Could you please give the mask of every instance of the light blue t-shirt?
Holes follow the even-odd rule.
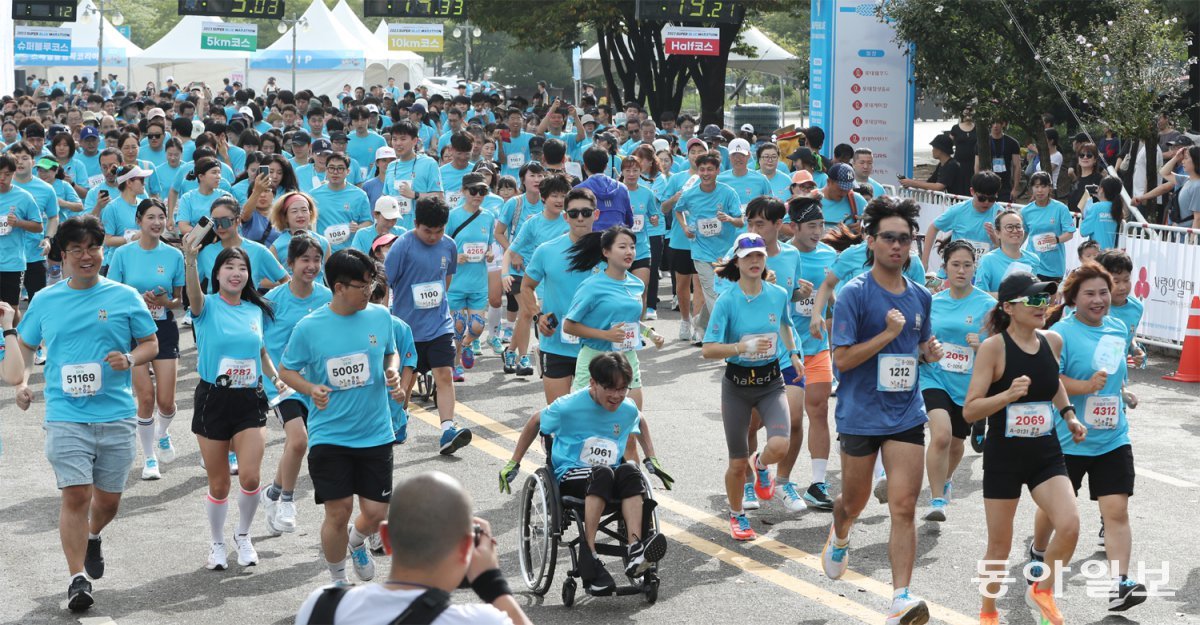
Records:
[[[494,238],[495,219],[492,214],[480,208],[476,211],[474,219],[467,223],[473,214],[463,206],[450,211],[445,229],[446,235],[452,235],[459,255],[467,255],[467,262],[460,263],[448,293],[470,295],[488,292],[488,273],[486,255],[491,248]]]
[[[648,186],[652,192],[654,200],[653,214],[658,215],[658,223],[656,224],[647,221],[645,228],[649,237],[664,236],[667,234],[667,217],[662,213],[661,204],[663,200],[669,198],[669,196],[664,196],[669,182],[670,177],[666,174],[662,174],[648,181],[644,176],[641,181],[641,186]]]
[[[834,294],[838,295],[850,280],[868,271],[871,267],[867,263],[867,245],[865,241],[851,246],[840,253],[829,269],[839,281],[834,289]],[[925,275],[925,269],[914,249],[910,254],[910,261],[904,272],[905,276],[918,284],[924,285]],[[815,283],[818,288],[819,283]]]
[[[1110,201],[1099,201],[1091,204],[1085,208],[1084,216],[1081,222],[1080,229],[1081,235],[1097,241],[1103,249],[1111,249],[1116,246],[1117,224],[1112,217],[1112,205]]]
[[[346,151],[349,156],[360,164],[367,164],[368,171],[375,160],[375,154],[378,149],[387,145],[386,139],[374,131],[368,130],[365,137],[360,137],[356,131],[351,131],[348,136],[348,141]],[[368,172],[362,171],[360,166],[360,171],[356,172],[360,178],[365,178]]]
[[[318,208],[317,231],[327,239],[335,252],[350,246],[352,237],[351,223],[363,224],[372,222],[372,213],[365,191],[346,183],[341,190],[335,190],[326,184],[312,190],[311,195]]]
[[[174,182],[181,173],[186,174],[185,164],[181,162],[179,166],[173,167],[168,162],[164,162],[156,167],[152,176],[154,188],[159,189],[162,196],[165,199],[172,188]]]
[[[309,193],[314,189],[324,184],[326,175],[324,171],[317,172],[313,163],[307,164],[295,167],[295,174],[297,178],[297,183],[300,190]]]
[[[371,247],[376,239],[381,236],[373,225],[372,227],[362,228],[355,233],[350,246],[363,252],[369,255],[371,254]],[[397,236],[405,234],[407,230],[401,226],[397,225],[391,228],[389,232]]]
[[[941,232],[952,232],[951,240],[964,239],[971,243],[976,250],[977,259],[987,252],[994,248],[984,224],[994,224],[995,218],[998,211],[997,204],[993,204],[986,210],[981,212],[974,207],[974,199],[968,199],[949,208],[934,220],[933,225]]]
[[[566,472],[572,469],[593,466],[616,466],[620,463],[630,435],[640,433],[639,420],[640,413],[632,399],[626,398],[616,410],[611,412],[593,399],[589,387],[559,398],[540,412],[540,432],[554,436],[551,457],[556,478],[561,479]]]
[[[45,379],[46,421],[85,423],[111,422],[134,417],[136,410],[131,388],[131,371],[114,371],[105,360],[110,352],[128,353],[133,340],[153,336],[157,329],[141,296],[131,287],[100,276],[96,285],[86,289],[71,288],[69,279],[40,291],[31,301],[17,329],[22,342],[34,346],[45,344],[47,361],[44,370]]]
[[[11,272],[20,272],[25,271],[27,264],[41,257],[40,251],[34,256],[27,255],[26,235],[31,234],[22,229],[11,226],[6,221],[9,214],[13,214],[18,218],[25,221],[32,221],[44,224],[41,210],[30,193],[14,185],[7,193],[0,193],[0,271]],[[36,233],[39,238],[44,236],[44,228],[42,233]]]
[[[661,215],[658,204],[651,189],[643,185],[639,185],[637,189],[628,192],[633,216],[633,229],[635,236],[635,260],[649,259],[651,255],[649,239],[650,217],[656,214]],[[659,220],[660,224],[664,221],[661,216]]]
[[[442,192],[444,188],[442,183],[440,170],[437,161],[427,156],[418,155],[413,159],[406,161],[398,159],[389,164],[385,177],[383,192],[398,199],[401,211],[399,225],[411,230],[414,226],[414,216],[415,202],[399,195],[400,183],[408,182],[414,192],[421,193],[429,193]]]
[[[59,215],[58,198],[52,186],[33,175],[29,181],[21,182],[13,178],[12,182],[13,186],[24,190],[32,196],[41,214],[41,219],[36,220],[46,224]],[[41,248],[41,243],[46,235],[46,231],[34,233],[21,230],[25,237],[25,254],[27,263],[43,259],[45,255]]]
[[[1033,252],[1038,259],[1038,263],[1032,273],[1043,276],[1062,277],[1065,272],[1065,246],[1057,240],[1063,234],[1076,231],[1074,219],[1068,207],[1062,202],[1051,199],[1046,207],[1041,207],[1032,202],[1021,209],[1021,215],[1027,236],[1023,249]]]
[[[178,249],[160,242],[152,249],[146,251],[138,241],[116,248],[109,258],[108,278],[131,286],[139,293],[154,292],[157,288],[172,298],[176,288],[185,287],[184,256]],[[168,319],[168,310],[156,307],[150,311],[155,321]]]
[[[561,214],[552,219],[546,217],[544,212],[526,221],[509,248],[515,253],[519,254],[526,263],[538,246],[568,232],[569,226]],[[523,271],[510,266],[509,275],[523,275]]]
[[[442,184],[446,194],[446,202],[448,207],[452,209],[459,207],[464,202],[465,194],[462,189],[462,179],[466,174],[471,173],[472,169],[470,164],[460,170],[455,168],[452,162],[441,166],[439,170]]]
[[[974,285],[990,293],[998,292],[1000,284],[1004,278],[1011,273],[1019,271],[1034,273],[1039,263],[1039,258],[1033,253],[1025,249],[1020,249],[1020,259],[1013,259],[1006,254],[1002,248],[997,248],[985,254],[979,260],[979,265],[975,275]]]
[[[67,202],[78,203],[82,203],[81,199],[72,185],[61,179],[56,179],[51,186],[54,190],[58,200]],[[59,212],[60,222],[64,221],[69,218],[81,215],[83,211],[73,211],[60,205]]]
[[[386,445],[394,441],[384,370],[385,356],[397,352],[391,317],[384,306],[369,304],[364,310],[341,316],[329,306],[320,307],[296,324],[283,355],[283,368],[301,372],[307,381],[333,389],[325,410],[314,406],[307,420],[309,447],[325,444],[353,448],[364,448]]]
[[[519,180],[519,170],[523,165],[531,160],[532,156],[529,146],[529,142],[533,135],[527,132],[521,132],[520,134],[511,136],[510,141],[500,143],[505,156],[501,161],[501,175],[509,175]]]
[[[266,247],[254,241],[243,239],[240,246],[246,253],[250,260],[251,277],[253,286],[261,289],[264,278],[276,283],[288,276],[281,263]],[[217,285],[211,283],[212,273],[217,257],[224,248],[220,241],[204,246],[197,258],[198,277],[202,280],[211,280],[207,291],[214,294],[217,290]]]
[[[598,330],[607,330],[618,324],[625,324],[626,339],[621,344],[593,338],[579,338],[582,344],[600,351],[632,351],[640,349],[642,345],[639,323],[642,312],[642,295],[645,289],[644,283],[628,271],[623,280],[617,280],[602,272],[586,279],[576,291],[569,308],[564,318]]]
[[[681,172],[671,175],[663,191],[660,201],[664,202],[687,187],[696,185],[699,181],[699,177],[691,174],[686,169]],[[668,245],[674,250],[692,250],[692,240],[687,237],[681,219],[673,217],[668,237]],[[677,202],[672,212],[674,217],[674,212],[679,208]]]
[[[389,251],[385,261],[385,267],[392,293],[392,313],[409,324],[415,341],[426,342],[453,332],[454,328],[446,297],[446,278],[457,273],[457,248],[453,240],[445,235],[434,245],[427,245],[411,230],[398,238]]]
[[[530,219],[541,214],[544,209],[544,203],[540,197],[534,202],[530,202],[527,196],[523,193],[515,196],[504,202],[497,216],[497,223],[502,226],[511,246],[516,237],[520,232],[522,226]],[[518,208],[520,212],[516,215]]]
[[[392,322],[393,334],[396,346],[396,352],[399,356],[401,372],[404,368],[415,369],[417,365],[417,353],[412,331],[408,324],[389,313]],[[403,405],[395,401],[389,394],[388,402],[393,427],[407,423],[407,414]]]
[[[136,220],[136,206],[125,201],[120,195],[111,197],[109,202],[101,212],[101,220],[105,229],[106,235],[122,237],[136,232],[140,232],[140,228]],[[110,266],[112,253],[121,246],[105,246],[104,266]],[[129,245],[128,241],[123,245]]]
[[[826,229],[836,228],[841,224],[850,224],[852,215],[851,197],[854,203],[853,209],[861,220],[867,205],[867,201],[858,192],[848,191],[841,200],[834,202],[822,194],[820,197]]]
[[[177,196],[181,196],[190,191],[199,188],[199,184],[197,180],[189,180],[186,176],[194,170],[194,165],[191,161],[181,164],[180,168],[176,170],[176,175],[174,180],[171,184],[170,189],[176,191]],[[232,184],[235,179],[233,172],[228,166],[223,163],[219,163],[221,168],[221,178],[218,188],[231,193]],[[163,191],[168,190],[164,187]]]
[[[205,195],[197,188],[183,194],[178,200],[174,219],[177,224],[185,222],[194,227],[201,216],[206,216],[210,215],[212,204],[221,197],[232,194],[222,189],[216,189],[211,194]]]
[[[1132,342],[1136,336],[1137,329],[1143,316],[1144,304],[1139,298],[1129,295],[1124,305],[1118,306],[1114,304],[1110,306],[1109,315],[1113,316],[1125,323],[1129,331],[1129,340]]]
[[[790,199],[792,196],[790,185],[791,185],[791,176],[784,172],[781,166],[775,173],[774,177],[767,177],[764,175],[770,186],[772,196],[784,202]]]
[[[742,210],[754,198],[764,195],[772,195],[772,188],[771,184],[764,175],[757,171],[747,170],[746,174],[740,177],[735,175],[732,169],[719,174],[717,180],[732,187],[737,193],[741,201]]]
[[[277,367],[281,364],[283,353],[294,329],[301,319],[320,308],[330,303],[332,299],[332,292],[317,280],[313,285],[312,293],[307,298],[300,298],[291,290],[291,283],[277,286],[264,296],[272,305],[274,319],[267,319],[264,340],[268,354]],[[263,385],[269,400],[279,395],[273,384],[264,380]],[[312,411],[311,398],[297,394],[296,398],[302,401]]]
[[[1069,396],[1079,421],[1087,427],[1089,433],[1083,442],[1075,443],[1064,420],[1057,420],[1055,428],[1064,454],[1091,457],[1102,455],[1130,443],[1125,407],[1121,389],[1128,377],[1126,358],[1129,329],[1122,320],[1106,314],[1099,327],[1089,326],[1074,316],[1062,320],[1051,328],[1063,337],[1063,345],[1060,360],[1060,372],[1067,377],[1078,380],[1086,380],[1102,369],[1108,374],[1105,386],[1098,393]]]
[[[704,337],[704,343],[735,344],[754,335],[762,335],[770,344],[767,350],[756,354],[740,354],[726,358],[726,362],[746,367],[763,366],[775,361],[789,362],[790,358],[780,332],[780,326],[790,324],[789,304],[791,292],[777,284],[762,282],[762,291],[757,295],[749,298],[736,283],[716,300]]]
[[[906,320],[900,334],[881,350],[854,368],[841,370],[835,416],[838,433],[872,436],[895,434],[923,425],[927,420],[924,404],[917,381],[920,344],[928,340],[931,334],[931,294],[920,284],[906,279],[905,290],[897,295],[880,286],[870,272],[852,279],[841,291],[834,308],[831,344],[834,349],[870,341],[886,329],[886,317],[891,309],[898,309]],[[896,389],[883,392],[880,388]]]
[[[573,358],[577,356],[580,348],[580,338],[563,334],[563,321],[581,284],[590,277],[602,270],[603,263],[589,271],[570,271],[569,251],[573,244],[568,233],[564,234],[537,247],[531,259],[527,261],[525,277],[537,281],[542,300],[541,309],[543,314],[554,314],[559,323],[553,334],[549,337],[538,333],[540,351]]]
[[[695,235],[692,240],[692,257],[694,261],[714,262],[726,256],[740,230],[731,223],[718,221],[717,216],[718,211],[732,218],[742,217],[741,201],[736,191],[730,186],[717,182],[714,190],[706,193],[698,183],[683,193],[675,208],[678,213],[687,213],[688,226]]]
[[[262,372],[261,351],[264,345],[264,320],[266,316],[261,308],[249,301],[242,301],[237,305],[231,305],[218,295],[205,297],[201,315],[192,317],[196,333],[198,360],[198,372],[201,379],[210,384],[235,388],[255,388],[260,385]]]
[[[939,389],[944,390],[957,405],[963,406],[974,365],[975,351],[966,340],[967,334],[979,334],[981,342],[985,336],[982,329],[985,318],[995,307],[997,300],[976,286],[965,298],[954,299],[949,288],[933,295],[931,307],[932,334],[936,336],[943,345],[944,356],[938,363],[922,363],[919,368],[920,386],[922,390]]]
[[[792,304],[792,315],[797,334],[797,341],[805,356],[811,356],[828,349],[828,333],[822,328],[821,338],[814,338],[808,330],[813,314],[824,317],[832,305],[828,304],[825,311],[814,311],[816,294],[825,278],[826,272],[838,258],[838,253],[827,244],[819,242],[811,252],[805,252],[797,249],[801,259],[801,278],[813,284],[813,291],[810,296]]]

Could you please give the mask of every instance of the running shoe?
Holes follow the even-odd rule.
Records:
[[[985,614],[981,612],[979,616],[979,621],[980,625],[1000,625],[998,611],[993,611],[995,612]]]
[[[102,579],[105,571],[105,560],[102,551],[102,539],[98,537],[93,539],[89,538],[87,544],[84,562],[84,567],[85,571],[90,578],[94,580]]]
[[[873,488],[874,496],[876,497],[880,504],[887,504],[888,502],[887,475],[886,474],[879,477],[876,481]]]
[[[982,453],[983,449],[986,432],[986,420],[980,420],[973,423],[971,429],[971,448],[977,453]]]
[[[238,462],[237,457],[235,453],[231,451],[228,455],[228,461],[229,465],[230,475],[238,475]]]
[[[644,317],[645,321],[653,321],[658,319],[657,314],[654,308],[647,308]]]
[[[158,449],[155,456],[161,461],[165,463],[169,463],[173,462],[176,456],[176,451],[168,434],[158,439]]]
[[[512,374],[516,373],[517,356],[514,351],[507,349],[503,351],[503,371],[507,374]]]
[[[40,366],[45,364],[46,358],[44,348],[39,347],[34,356],[34,365]]]
[[[834,503],[828,492],[828,485],[824,482],[816,482],[811,484],[804,494],[803,499],[808,507],[821,510],[833,510]]]
[[[238,564],[244,567],[257,565],[259,558],[257,552],[254,548],[251,540],[248,535],[235,535],[235,541],[238,557]]]
[[[281,531],[287,533],[292,533],[296,531],[297,525],[297,509],[294,501],[279,501],[275,522],[276,527]]]
[[[1044,555],[1038,555],[1033,549],[1032,543],[1028,551],[1029,561],[1024,569],[1027,585],[1032,585],[1038,579],[1044,578],[1046,574],[1044,567]]]
[[[385,551],[380,531],[377,531],[368,537],[368,547],[373,555],[385,555]]]
[[[1118,584],[1116,589],[1110,593],[1109,599],[1108,610],[1120,612],[1145,602],[1147,595],[1147,590],[1145,586],[1124,576]]]
[[[944,487],[943,499],[949,504],[952,498],[952,494],[953,484],[951,480],[946,480]]]
[[[935,498],[931,500],[931,508],[923,517],[925,521],[940,522],[946,521],[947,517],[946,513],[947,501],[943,498]]]
[[[513,336],[514,330],[514,326],[508,326],[502,328],[501,339],[503,343],[507,344],[511,342]]]
[[[730,528],[732,539],[739,541],[748,541],[755,540],[757,537],[746,514],[742,513],[730,515]]]
[[[394,434],[394,444],[404,444],[407,439],[407,423],[405,423],[396,430]]]
[[[681,341],[691,341],[692,335],[692,324],[687,320],[682,320],[679,327],[678,339]]]
[[[769,468],[765,467],[761,469],[758,468],[759,464],[758,460],[760,455],[757,451],[750,459],[755,474],[754,487],[755,493],[760,501],[765,501],[773,499],[775,491],[774,483]]]
[[[472,369],[475,363],[475,355],[474,351],[470,345],[468,345],[463,348],[461,357],[463,369]]]
[[[641,577],[651,568],[652,564],[659,561],[665,556],[667,549],[667,541],[664,535],[655,532],[646,540],[638,540],[627,548],[627,564],[625,570],[627,576],[635,579]]]
[[[274,536],[279,536],[284,532],[279,526],[277,521],[278,515],[278,508],[281,502],[277,500],[270,499],[267,495],[267,489],[263,488],[260,493],[260,506],[262,507],[264,520],[269,535]]]
[[[494,334],[490,337],[489,346],[494,355],[501,355],[504,350],[500,337]]]
[[[464,382],[465,378],[464,374],[463,367],[459,366],[455,366],[453,373],[453,378],[452,378],[454,382]]]
[[[210,549],[210,553],[207,560],[206,568],[210,570],[226,570],[228,567],[228,561],[225,544],[223,543],[211,543]]]
[[[187,327],[191,327],[193,324],[193,320],[191,314],[189,310],[183,317],[180,321],[180,325]]]
[[[452,424],[451,428],[443,431],[440,441],[440,455],[451,455],[458,450],[468,445],[472,438],[472,433],[470,429],[466,428],[460,428],[456,425]]]
[[[516,375],[521,376],[528,376],[532,375],[534,371],[529,356],[525,355],[526,356],[521,356],[516,371]]]
[[[1053,589],[1039,590],[1037,582],[1026,587],[1025,599],[1030,608],[1039,611],[1041,618],[1052,625],[1063,625],[1064,621],[1064,617],[1058,609],[1055,602]]]
[[[693,324],[692,333],[692,344],[695,346],[702,346],[705,333],[705,329],[704,327]]]
[[[743,510],[756,510],[760,509],[760,503],[755,492],[754,483],[747,483],[744,485],[743,504]]]
[[[885,621],[885,625],[923,625],[929,621],[929,610],[927,605],[924,601],[910,595],[907,590],[900,595],[894,598],[889,615]]]
[[[781,500],[786,509],[790,512],[798,512],[804,510],[806,506],[804,501],[797,491],[795,483],[790,482],[780,485],[776,485],[774,494],[776,498]]]
[[[140,479],[148,481],[161,479],[161,473],[158,466],[158,461],[152,457],[145,459]]]
[[[612,593],[616,587],[616,583],[610,574],[599,560],[595,558],[593,566],[594,576],[592,580],[587,583],[587,590],[592,593],[600,595],[607,595]]]
[[[840,547],[835,545],[835,536],[833,523],[822,552],[822,564],[824,573],[831,579],[838,579],[844,574],[848,567],[849,553],[849,545],[848,540],[845,545]]]
[[[674,311],[678,311],[679,309],[678,296],[673,294],[670,304],[670,310]]]
[[[91,582],[84,575],[76,575],[71,581],[68,590],[68,609],[74,612],[83,611],[88,609],[94,604],[93,589]]]
[[[369,553],[365,542],[356,548],[351,546],[349,548],[354,571],[357,577],[363,582],[372,580],[375,574],[375,565]],[[348,534],[352,526],[352,525],[348,527]]]

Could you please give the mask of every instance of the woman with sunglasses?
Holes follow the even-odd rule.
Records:
[[[1029,178],[1033,201],[1021,209],[1021,217],[1027,231],[1028,238],[1023,249],[1034,254],[1037,259],[1033,272],[1041,281],[1060,281],[1065,273],[1065,249],[1063,244],[1073,238],[1076,230],[1074,218],[1066,204],[1052,198],[1054,188],[1049,173],[1038,171]],[[1002,243],[1005,237],[1001,234]]]
[[[1029,272],[1014,272],[1005,277],[999,287],[999,301],[993,309],[987,328],[992,335],[983,342],[978,351],[962,414],[966,422],[989,421],[984,448],[983,494],[989,541],[983,558],[986,570],[1002,573],[1011,550],[1013,523],[1023,486],[1028,489],[1036,505],[1045,512],[1055,533],[1045,552],[1048,576],[1026,587],[1025,601],[1038,609],[1043,620],[1058,625],[1065,621],[1054,600],[1054,583],[1062,566],[1070,562],[1078,538],[1079,519],[1059,438],[1055,436],[1056,422],[1061,419],[1075,444],[1085,441],[1088,429],[1079,422],[1059,375],[1059,359],[1063,349],[1063,338],[1055,332],[1043,330],[1052,296],[1058,291],[1056,282],[1040,282]],[[996,603],[1000,581],[986,584],[980,615],[980,625],[998,625],[999,619]]]
[[[1108,177],[1101,180],[1097,193],[1097,200],[1085,208],[1080,230],[1081,235],[1097,241],[1103,250],[1116,248],[1120,232],[1127,210],[1122,194],[1122,185],[1119,179]],[[1200,148],[1195,151],[1200,155]]]
[[[789,447],[791,421],[782,368],[791,368],[796,379],[803,377],[803,365],[791,331],[790,294],[785,288],[763,281],[767,267],[767,247],[763,237],[753,233],[742,233],[733,245],[734,257],[717,270],[719,278],[734,283],[716,302],[704,338],[702,354],[705,359],[725,359],[726,367],[721,386],[722,417],[729,459],[725,475],[725,488],[730,510],[730,534],[737,541],[755,540],[756,535],[743,508],[745,474],[753,465],[754,477],[753,490],[760,501],[774,498],[775,485],[768,466],[783,459]],[[755,450],[751,458],[749,436],[752,410],[756,410],[767,433],[767,443],[762,451]]]
[[[153,360],[133,368],[132,384],[137,403],[137,431],[144,458],[142,480],[156,480],[161,478],[160,462],[171,463],[176,455],[168,430],[176,411],[177,362],[179,358],[179,331],[174,319],[173,310],[182,306],[182,292],[185,282],[183,255],[179,250],[162,242],[161,237],[168,227],[166,207],[159,199],[144,199],[137,205],[136,218],[140,235],[135,244],[118,247],[110,256],[108,278],[131,286],[140,294],[157,326],[158,353]]]
[[[462,177],[460,194],[463,199],[462,206],[451,209],[445,230],[458,248],[457,270],[446,295],[450,311],[454,319],[456,346],[455,364],[453,374],[455,383],[465,381],[463,370],[473,368],[476,356],[471,345],[483,335],[486,323],[484,316],[489,301],[488,265],[494,258],[492,247],[494,242],[495,216],[482,208],[483,201],[490,191],[482,175],[470,172]]]
[[[181,233],[186,235],[195,226],[201,216],[208,215],[215,201],[222,197],[229,196],[228,192],[220,188],[222,183],[222,176],[221,164],[213,157],[200,157],[195,161],[191,172],[187,174],[187,179],[196,182],[197,188],[188,191],[179,198],[177,209],[174,214],[174,219]]]
[[[246,250],[236,246],[221,249],[208,267],[206,278],[211,281],[209,290],[201,286],[201,256],[220,246],[211,245],[201,249],[198,241],[184,238],[186,286],[196,331],[199,381],[195,390],[192,431],[196,435],[207,475],[208,489],[205,505],[212,540],[205,568],[212,570],[228,569],[224,530],[231,487],[229,458],[236,447],[240,490],[238,495],[239,521],[234,537],[240,566],[255,566],[259,559],[248,534],[260,501],[261,463],[265,446],[265,430],[268,401],[263,389],[263,379],[271,380],[281,393],[285,389],[264,343],[265,322],[273,318],[272,305],[256,290],[252,270],[253,262]],[[214,217],[228,221],[223,230],[237,232],[233,224],[236,202],[231,198],[214,205]]]
[[[1069,168],[1068,173],[1074,180],[1066,202],[1070,211],[1082,214],[1088,194],[1087,187],[1098,185],[1103,176],[1103,170],[1098,157],[1099,152],[1095,144],[1090,142],[1080,145],[1077,151],[1078,171]]]
[[[923,520],[938,522],[946,521],[953,476],[964,454],[964,442],[971,432],[971,426],[963,418],[963,406],[986,319],[996,304],[995,298],[974,285],[976,263],[973,247],[964,240],[944,240],[938,246],[947,277],[948,288],[933,295],[930,312],[931,332],[942,341],[944,357],[936,363],[920,365],[919,382],[929,421],[930,438],[925,461],[931,496],[930,508]]]
[[[197,255],[202,278],[207,278],[216,266],[216,259],[224,249],[241,248],[250,260],[251,278],[251,285],[264,293],[288,280],[289,276],[275,256],[264,245],[243,238],[240,234],[237,219],[241,208],[232,196],[224,196],[215,201],[210,210],[210,215],[219,243],[205,246]],[[209,292],[215,292],[217,284],[208,284]]]
[[[1022,214],[1011,208],[1007,208],[997,213],[993,226],[994,230],[999,234],[1000,246],[978,258],[978,269],[975,276],[974,284],[994,297],[998,291],[1002,280],[1008,275],[1015,272],[1023,272],[1034,273],[1038,263],[1038,258],[1035,253],[1022,247],[1026,240],[1026,233]]]

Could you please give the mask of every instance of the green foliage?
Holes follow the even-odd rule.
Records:
[[[573,84],[571,70],[569,53],[562,50],[524,50],[513,48],[503,53],[495,62],[494,80],[502,84],[513,86],[523,92],[531,92],[539,80],[544,80],[550,85],[560,87],[568,87]],[[569,94],[573,92],[568,88]]]

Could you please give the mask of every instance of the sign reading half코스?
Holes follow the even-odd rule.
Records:
[[[690,27],[666,25],[661,32],[666,55],[720,56],[720,32],[718,28],[712,27]]]
[[[827,139],[822,150],[828,157],[837,143],[848,143],[854,147],[868,147],[874,152],[874,178],[881,181],[892,179],[896,174],[911,175],[912,166],[915,89],[912,78],[913,71],[906,47],[895,43],[895,32],[889,22],[876,16],[877,2],[860,0],[811,0],[810,123],[825,130]]]

